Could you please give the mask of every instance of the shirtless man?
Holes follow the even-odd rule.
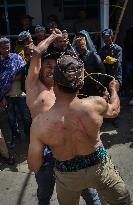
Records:
[[[57,38],[58,38],[58,34],[60,36],[61,34],[52,33],[47,39],[46,39],[37,45],[39,46],[33,48],[33,52],[28,73],[28,75],[26,81],[26,101],[31,113],[32,119],[33,119],[41,112],[49,110],[54,103],[55,101],[55,96],[53,90],[53,72],[56,65],[56,59],[53,57],[49,55],[44,57],[44,58],[41,63],[41,57],[42,53],[46,51],[49,45]]]
[[[33,54],[31,60],[30,66],[28,71],[28,75],[26,81],[26,99],[32,118],[32,120],[39,114],[44,111],[46,111],[50,109],[53,105],[55,101],[55,96],[53,90],[53,74],[57,59],[56,60],[56,55],[44,55],[41,61],[41,55],[46,51],[48,47],[54,40],[60,36],[61,36],[61,33],[53,33],[46,39],[39,43],[37,47],[33,47]],[[36,180],[38,185],[37,194],[38,200],[38,204],[41,205],[46,204],[46,205],[50,204],[50,200],[54,189],[55,181],[53,166],[53,160],[51,151],[47,149],[45,149],[45,161],[38,172],[35,175]]]
[[[80,88],[82,87],[84,79],[84,71],[83,64],[72,57],[67,55],[58,60],[57,68],[54,73],[54,79],[55,83],[54,88],[56,99],[55,103],[50,110],[39,114],[33,121],[31,128],[31,134],[28,158],[29,169],[35,172],[38,171],[43,162],[43,151],[44,145],[48,145],[52,150],[55,160],[55,170],[57,186],[57,194],[58,200],[61,205],[75,205],[79,204],[79,198],[82,190],[88,187],[94,187],[99,191],[107,202],[113,205],[133,205],[128,192],[123,181],[115,169],[102,144],[100,137],[100,128],[103,122],[103,117],[112,118],[117,116],[120,110],[120,102],[117,93],[119,85],[117,81],[112,81],[110,85],[111,98],[109,104],[102,97],[91,97],[84,99],[78,99],[77,94]]]
[[[55,39],[62,38],[62,33],[57,30],[51,34],[48,38],[41,42],[38,46],[33,48],[33,53],[27,78],[26,81],[26,96],[27,104],[29,108],[31,113],[32,119],[33,120],[36,116],[45,111],[48,111],[53,105],[55,101],[55,96],[53,90],[53,72],[56,65],[56,55],[45,55],[42,61],[41,60],[41,56],[47,49],[49,45],[55,41]],[[35,175],[38,186],[37,197],[38,195],[39,205],[45,204],[49,204],[53,191],[55,182],[53,167],[53,159],[51,151],[46,148],[45,151],[45,160],[42,167],[41,168]],[[101,203],[97,192],[93,189],[86,189],[82,191],[82,196],[88,205],[93,205],[98,204],[96,205],[101,205]]]

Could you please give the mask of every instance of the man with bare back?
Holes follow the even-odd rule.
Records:
[[[102,195],[106,201],[112,205],[133,205],[129,193],[117,170],[115,170],[114,166],[109,158],[100,138],[100,128],[103,122],[103,117],[112,118],[118,115],[120,108],[120,102],[117,93],[119,85],[117,81],[112,81],[110,84],[110,89],[111,97],[108,104],[102,97],[91,97],[84,99],[78,99],[77,94],[79,90],[83,85],[84,79],[84,69],[83,64],[76,59],[67,55],[65,55],[58,60],[57,67],[54,72],[54,91],[56,98],[55,104],[51,107],[49,111],[45,111],[39,114],[33,121],[31,128],[31,134],[28,157],[29,168],[33,171],[38,171],[44,161],[43,152],[44,146],[47,145],[51,148],[55,161],[55,169],[57,188],[57,194],[58,200],[61,205],[75,205],[79,204],[79,198],[82,190],[91,187],[96,188]]]
[[[45,111],[48,111],[54,104],[55,100],[55,96],[53,90],[53,76],[54,70],[56,66],[57,57],[60,57],[56,54],[48,54],[44,55],[41,59],[41,55],[46,52],[47,49],[49,45],[55,41],[55,39],[62,38],[62,34],[59,30],[55,30],[49,37],[40,43],[39,42],[38,46],[33,48],[33,53],[28,74],[26,81],[26,96],[27,104],[29,108],[31,113],[32,119],[33,120],[36,116]],[[54,173],[53,168],[54,163],[51,150],[50,151],[48,147],[46,147],[44,151],[45,158],[44,161],[43,165],[35,175],[38,186],[37,194],[39,203],[37,204],[42,205],[44,205],[42,204],[48,205],[53,192],[55,181]],[[96,190],[91,188],[92,189],[87,189],[83,190],[82,195],[82,196],[86,202],[87,205],[101,205],[101,203],[98,194]]]

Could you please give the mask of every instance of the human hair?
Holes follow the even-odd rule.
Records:
[[[57,53],[50,53],[46,54],[46,52],[43,56],[42,54],[41,60],[42,64],[45,60],[50,59],[58,60],[56,59],[58,59],[60,55]]]
[[[29,38],[29,37],[25,38],[24,40],[20,41],[18,39],[17,44],[20,45],[24,45],[25,43]]]
[[[0,39],[0,46],[10,45],[10,40],[8,38],[4,37],[3,37],[1,38]]]

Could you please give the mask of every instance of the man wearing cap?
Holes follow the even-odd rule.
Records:
[[[25,93],[25,82],[29,67],[32,54],[32,49],[30,48],[34,46],[33,41],[31,34],[27,31],[24,31],[22,32],[18,35],[18,38],[15,49],[15,52],[20,55],[23,59],[25,63],[25,71],[23,75],[21,80],[22,84],[22,88]]]
[[[40,25],[36,25],[35,30],[35,42],[34,40],[35,44],[36,45],[37,45],[46,38],[46,31],[45,27]]]
[[[25,69],[25,64],[21,56],[15,53],[10,53],[10,43],[9,39],[5,38],[1,38],[0,41],[0,54],[1,52],[0,59],[0,98],[1,106],[6,110],[8,114],[8,118],[11,129],[12,136],[11,142],[11,146],[14,145],[14,138],[16,137],[20,137],[20,131],[18,125],[17,117],[15,108],[17,107],[22,117],[23,123],[24,123],[24,127],[25,135],[29,137],[29,132],[31,121],[30,122],[30,117],[27,106],[26,107],[25,97],[25,93],[22,91],[21,86],[21,80],[23,73]]]
[[[33,44],[33,42],[31,34],[27,31],[25,31],[21,32],[18,36],[17,45],[16,43],[15,52],[18,53],[22,57],[26,65],[27,64],[28,64],[30,60],[31,56],[30,49],[28,49],[30,44]]]
[[[106,69],[106,73],[113,76],[118,80],[121,85],[122,83],[122,48],[113,42],[113,31],[110,29],[105,29],[102,33],[102,38],[105,44],[101,49],[100,48],[99,54],[104,64]],[[108,85],[108,82],[107,83]]]
[[[110,84],[110,88],[111,96],[109,104],[102,97],[90,97],[82,100],[77,98],[77,94],[79,90],[83,85],[84,81],[84,68],[83,63],[72,57],[73,56],[64,55],[57,61],[57,67],[54,72],[54,90],[56,98],[55,104],[51,107],[49,111],[45,111],[41,113],[33,120],[31,128],[31,135],[28,156],[28,163],[30,170],[37,172],[44,161],[43,150],[46,144],[51,148],[54,158],[55,164],[56,184],[57,194],[58,200],[61,205],[78,205],[80,196],[82,190],[88,187],[94,187],[101,193],[107,202],[113,205],[133,205],[132,201],[123,181],[109,158],[100,138],[100,129],[104,117],[112,118],[118,115],[120,108],[120,102],[117,93],[119,86],[118,82],[114,80]]]
[[[114,77],[118,80],[119,84],[122,85],[122,48],[113,42],[113,31],[110,29],[104,29],[102,33],[102,38],[105,44],[101,49],[100,48],[99,54],[104,64],[105,68],[105,70],[106,74],[110,75]],[[119,126],[118,119],[117,117],[116,119],[114,119],[110,120],[113,125],[117,128]],[[108,87],[110,80],[109,78],[106,78],[104,82],[104,85]]]
[[[40,43],[39,42],[38,46],[34,49],[28,74],[26,81],[26,90],[27,96],[26,94],[27,103],[31,113],[32,119],[33,121],[36,116],[45,111],[48,111],[53,105],[55,101],[55,96],[53,90],[53,75],[54,69],[56,66],[57,57],[61,56],[60,55],[60,51],[59,53],[53,52],[55,53],[49,53],[42,56],[42,61],[41,59],[41,55],[46,52],[48,46],[59,39],[59,40],[63,38],[61,32],[58,31],[60,30],[55,30],[49,37]],[[49,204],[53,192],[55,181],[54,173],[53,168],[54,164],[51,150],[47,147],[46,147],[44,151],[45,159],[43,165],[40,169],[35,175],[38,186],[37,194],[38,198],[38,204],[41,205],[45,204]],[[101,205],[101,204],[100,200],[96,191],[92,189],[87,189],[82,191],[82,196],[88,205]]]

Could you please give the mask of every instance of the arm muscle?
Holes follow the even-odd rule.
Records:
[[[34,128],[38,127],[34,125],[34,121],[31,128],[30,137],[30,142],[28,154],[28,166],[31,171],[37,172],[40,168],[43,163],[44,159],[43,150],[44,150],[44,146],[41,142],[39,138],[38,132],[37,129]]]

